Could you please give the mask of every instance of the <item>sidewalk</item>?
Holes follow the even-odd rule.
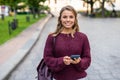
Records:
[[[29,51],[35,43],[40,35],[41,32],[44,26],[49,19],[50,19],[51,15],[48,15],[47,17],[43,19],[32,25],[21,33],[21,34],[14,38],[10,40],[4,44],[0,46],[0,72],[3,74],[0,74],[0,80],[4,80],[14,69],[22,60],[29,52]]]

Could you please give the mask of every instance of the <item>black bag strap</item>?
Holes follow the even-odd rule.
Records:
[[[57,36],[53,37],[53,56],[55,52],[55,47],[56,41],[56,37]]]

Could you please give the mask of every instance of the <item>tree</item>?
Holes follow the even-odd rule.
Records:
[[[82,0],[87,3],[87,5],[90,4],[91,8],[90,14],[92,15],[92,14],[95,14],[93,13],[93,5],[94,5],[94,3],[96,2],[96,0]],[[87,11],[88,12],[88,11]],[[87,14],[88,14],[88,13]]]
[[[40,7],[40,3],[39,5],[40,2],[45,2],[47,0],[27,0],[27,4],[29,5],[31,11],[32,11],[34,17],[35,19],[37,13],[38,15],[39,16],[40,9],[39,11]]]
[[[100,4],[100,8],[103,11],[101,12],[102,17],[105,17],[105,7],[104,6],[105,6],[105,1],[106,3],[111,3],[112,7],[114,7],[114,5],[113,2],[115,2],[115,0],[82,0],[88,4],[90,4],[91,8],[90,14],[92,15],[92,14],[94,14],[94,9],[93,6],[96,1],[99,1]],[[114,8],[113,9],[114,9]],[[114,10],[113,10],[114,11]]]
[[[11,7],[13,9],[15,9],[16,8],[18,3],[22,1],[20,0],[5,0],[5,5],[7,5]]]
[[[102,13],[102,17],[105,17],[105,14],[106,10],[104,6],[105,6],[105,2],[108,3],[110,3],[110,6],[111,4],[114,10],[114,4],[112,3],[116,1],[114,0],[98,0],[101,4]]]
[[[0,5],[4,5],[5,4],[5,0],[0,0]]]

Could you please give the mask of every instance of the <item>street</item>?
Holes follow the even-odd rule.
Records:
[[[85,33],[88,37],[90,43],[91,49],[92,62],[90,67],[87,69],[88,75],[85,79],[86,80],[120,80],[120,43],[120,19],[118,18],[92,18],[80,16],[78,18],[80,29],[81,32]],[[43,51],[45,42],[46,39],[48,34],[52,32],[56,29],[57,22],[57,18],[51,18],[45,26],[40,36],[38,42],[37,40],[36,44],[30,52],[28,56],[26,56],[26,57],[23,61],[15,70],[11,75],[9,79],[7,80],[38,80],[34,78],[38,75],[37,74],[36,68],[39,62],[43,55]]]

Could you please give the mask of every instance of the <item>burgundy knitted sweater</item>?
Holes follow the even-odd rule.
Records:
[[[85,71],[90,65],[91,59],[90,51],[90,47],[89,42],[87,37],[84,33],[78,32],[77,31],[74,35],[74,38],[72,38],[70,34],[66,34],[60,33],[56,38],[55,36],[55,40],[54,42],[54,38],[51,33],[47,38],[44,50],[44,59],[49,68],[53,71],[54,75],[53,75],[56,80],[75,80],[85,77],[87,75]],[[79,54],[81,58],[81,59],[80,63],[76,64],[65,65],[63,61],[63,57],[65,56],[69,56],[73,54]]]

